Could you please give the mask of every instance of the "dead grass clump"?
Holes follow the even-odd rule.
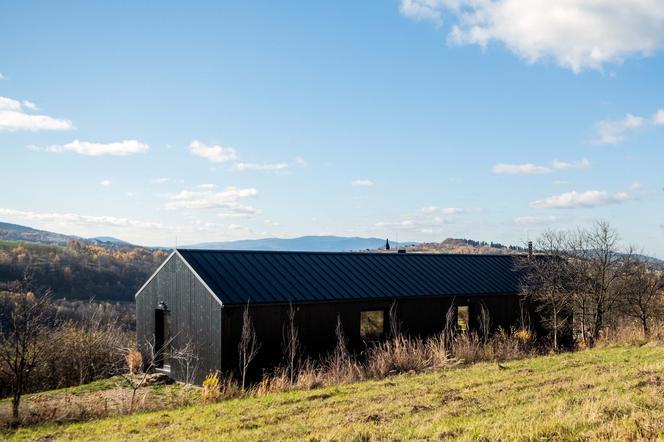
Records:
[[[431,367],[431,358],[427,351],[427,347],[423,341],[419,339],[413,339],[402,336],[398,336],[388,341],[382,342],[370,348],[368,352],[368,356],[365,369],[369,378],[382,378],[390,374],[400,373],[413,371],[418,372]]]
[[[297,374],[295,388],[308,390],[318,388],[324,385],[324,378],[321,371],[321,368],[317,366],[308,359],[306,362],[302,364]]]
[[[201,392],[201,397],[204,403],[214,402],[218,401],[221,397],[221,382],[220,377],[218,372],[210,372],[206,377],[203,382]]]
[[[128,351],[125,358],[126,358],[127,367],[128,367],[130,375],[137,374],[140,370],[142,366],[142,354],[135,349],[131,349],[133,350]]]

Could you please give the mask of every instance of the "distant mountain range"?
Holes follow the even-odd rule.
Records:
[[[72,235],[68,235],[41,230],[25,226],[15,224],[0,222],[0,240],[33,242],[37,243],[59,245],[66,245],[70,240],[74,240],[108,246],[117,247],[135,247],[134,245],[116,238],[105,236],[90,238],[84,238]]]
[[[385,239],[372,237],[312,236],[304,236],[295,238],[270,238],[242,240],[219,242],[207,242],[181,246],[179,248],[225,250],[293,251],[327,251],[331,252],[354,251],[361,251],[381,249],[385,247]],[[102,236],[87,238],[71,235],[66,235],[15,224],[0,222],[0,240],[19,241],[66,246],[70,240],[76,240],[84,243],[101,245],[110,248],[123,249],[140,247],[119,239],[108,236]],[[448,238],[438,243],[402,242],[398,244],[394,241],[390,241],[391,249],[404,248],[411,252],[448,253],[472,253],[487,254],[522,253],[526,250],[517,246],[508,246],[497,243],[462,239]],[[643,259],[659,266],[664,266],[664,261],[657,258],[640,255]],[[169,247],[142,247],[146,249],[167,251]]]
[[[304,236],[295,238],[271,238],[244,240],[221,242],[209,242],[183,246],[180,248],[204,249],[227,250],[298,251],[327,251],[331,252],[348,251],[360,251],[380,249],[385,247],[386,240],[379,238],[349,237],[331,236]],[[391,248],[410,246],[416,244],[412,242],[396,244],[396,242],[390,242]]]

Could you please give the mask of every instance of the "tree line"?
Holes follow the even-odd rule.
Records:
[[[598,221],[590,228],[571,231],[546,231],[533,243],[534,255],[520,259],[519,266],[523,274],[522,297],[534,305],[541,321],[550,334],[550,338],[554,351],[559,348],[561,337],[566,337],[568,342],[592,347],[610,327],[616,327],[630,321],[638,323],[645,337],[649,337],[653,323],[664,319],[664,272],[660,265],[638,253],[634,247],[621,247],[617,231],[608,222]]]
[[[7,284],[22,278],[23,274],[29,270],[35,286],[49,288],[54,298],[80,299],[87,300],[91,298],[114,301],[132,301],[136,291],[164,260],[168,254],[165,250],[136,247],[108,247],[76,240],[69,240],[67,247],[10,241],[0,241],[0,290],[7,289]]]

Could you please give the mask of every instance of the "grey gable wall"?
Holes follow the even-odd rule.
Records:
[[[136,294],[137,343],[139,350],[143,355],[144,361],[148,360],[148,351],[147,342],[154,342],[154,332],[155,310],[161,301],[166,303],[170,312],[171,333],[174,337],[173,348],[182,348],[191,342],[198,358],[194,363],[197,367],[193,381],[200,384],[209,370],[221,369],[222,308],[219,302],[206,288],[176,252],[168,260],[157,272],[151,280]],[[172,363],[171,376],[179,380],[185,380],[186,368],[176,363]]]

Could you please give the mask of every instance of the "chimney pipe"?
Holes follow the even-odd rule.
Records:
[[[533,245],[532,241],[528,241],[528,257],[531,258],[532,258],[533,254]]]

